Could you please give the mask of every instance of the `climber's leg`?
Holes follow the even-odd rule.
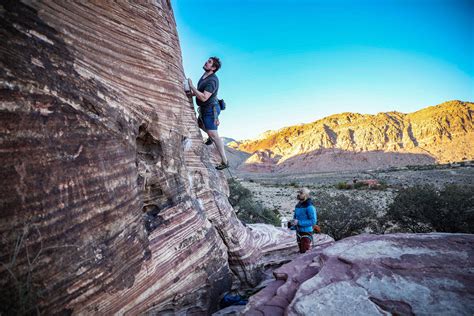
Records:
[[[219,135],[217,130],[208,130],[207,132],[208,134],[212,139],[216,146],[221,157],[222,163],[226,165],[228,165],[228,160],[225,153],[225,148],[222,140]]]
[[[218,115],[220,114],[220,110],[217,105],[213,107],[205,110],[202,114],[202,124],[204,127],[205,132],[206,132],[215,144],[221,158],[222,163],[215,168],[221,170],[229,167],[227,156],[226,158],[224,145],[222,140],[219,136],[217,129],[219,124]]]

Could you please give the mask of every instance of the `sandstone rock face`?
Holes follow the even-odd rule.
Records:
[[[257,238],[254,231],[244,226],[236,217],[227,199],[228,189],[223,173],[217,172],[210,161],[211,153],[203,146],[192,105],[182,90],[183,73],[180,48],[170,0],[161,0],[146,5],[55,1],[31,2],[3,1],[0,5],[1,40],[0,61],[0,173],[3,182],[0,188],[1,222],[0,271],[2,306],[14,310],[24,297],[18,297],[17,286],[29,287],[26,297],[29,307],[38,308],[46,314],[64,313],[108,315],[171,312],[207,313],[215,308],[220,294],[231,288],[232,278],[249,285],[259,282],[257,271],[262,249],[276,242],[270,238]]]
[[[255,140],[228,144],[234,148],[252,154],[265,152],[266,157],[278,157],[271,166],[269,159],[249,159],[240,167],[240,171],[287,172],[342,170],[371,169],[380,167],[440,163],[451,161],[474,160],[474,127],[473,122],[474,102],[451,101],[435,106],[429,107],[413,113],[405,114],[396,112],[380,113],[376,115],[363,115],[355,113],[344,113],[330,116],[312,123],[283,128],[277,131],[270,131]]]
[[[474,278],[472,274],[474,266],[474,236],[463,234],[434,234],[360,235],[339,241],[327,247],[322,246],[275,271],[276,281],[263,291],[252,297],[246,311],[246,315],[337,315],[343,314],[360,315],[384,315],[388,314],[417,315],[471,315],[474,311]]]
[[[255,295],[251,297],[243,314],[248,315],[283,315],[301,284],[318,273],[322,267],[318,262],[312,260],[326,248],[334,244],[334,240],[330,237],[326,235],[314,235],[314,246],[312,250],[304,254],[300,254],[290,262],[275,270],[273,274],[276,280]]]

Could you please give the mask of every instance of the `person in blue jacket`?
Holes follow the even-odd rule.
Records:
[[[298,202],[295,207],[293,220],[290,223],[290,229],[296,230],[297,234],[297,241],[299,248],[300,253],[304,253],[310,249],[312,241],[313,235],[313,227],[317,222],[317,216],[316,209],[314,206],[310,197],[310,192],[308,188],[303,188],[297,191],[297,196]]]

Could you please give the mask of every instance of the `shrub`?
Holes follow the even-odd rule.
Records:
[[[44,276],[40,275],[38,271],[42,260],[45,259],[45,254],[49,251],[49,259],[51,259],[51,250],[61,249],[61,255],[65,254],[64,248],[76,248],[76,245],[66,245],[43,247],[43,238],[38,227],[31,224],[26,224],[23,228],[17,230],[13,229],[9,231],[6,235],[2,235],[0,242],[0,249],[2,249],[2,260],[7,260],[0,263],[2,271],[0,285],[0,315],[41,315],[40,303],[45,300],[45,294],[47,290],[44,286]]]
[[[378,185],[375,185],[369,186],[369,190],[382,190],[382,191],[387,189],[388,188],[388,184],[384,181],[380,181]]]
[[[350,199],[350,198],[343,194],[332,196],[326,193],[321,193],[316,196],[314,203],[317,209],[318,223],[321,227],[323,233],[327,234],[337,240],[350,236],[356,235],[367,230],[376,230],[376,213],[369,205],[362,201]]]
[[[440,205],[439,216],[440,220],[433,223],[433,225],[438,231],[458,233],[456,232],[470,233],[474,233],[474,186],[467,186],[447,185],[440,193]]]
[[[388,186],[385,182],[381,182],[377,184],[370,184],[366,182],[362,181],[358,181],[360,182],[356,182],[353,184],[345,182],[340,182],[335,185],[336,188],[340,190],[359,189],[381,190],[385,190]]]
[[[400,190],[393,202],[390,206],[386,215],[386,219],[390,221],[395,225],[399,227],[401,231],[407,231],[417,233],[435,231],[439,232],[462,233],[474,233],[474,187],[468,186],[449,185],[439,191],[432,185],[410,187]]]
[[[368,187],[368,184],[364,182],[357,182],[354,184],[354,188],[357,189],[364,189]]]
[[[338,189],[343,190],[351,189],[352,187],[351,185],[345,182],[340,182],[338,183],[337,183],[335,187]]]
[[[253,199],[253,195],[251,191],[244,187],[237,181],[229,178],[228,183],[230,191],[229,202],[233,206],[238,218],[245,223],[265,223],[280,226],[279,212],[276,208],[272,210],[264,207]]]

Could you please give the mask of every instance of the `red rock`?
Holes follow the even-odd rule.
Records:
[[[30,305],[47,314],[98,314],[102,315],[156,313],[207,313],[217,307],[219,295],[230,289],[233,280],[255,286],[260,280],[260,267],[266,259],[261,252],[271,252],[278,241],[244,227],[235,215],[227,199],[228,189],[223,173],[216,171],[209,158],[211,154],[203,144],[192,105],[182,89],[184,76],[176,24],[169,1],[161,0],[144,4],[130,3],[37,1],[4,1],[0,6],[2,48],[0,54],[0,176],[4,182],[0,188],[1,222],[0,283],[3,297],[11,293],[10,312],[20,300],[16,295],[10,270],[20,281],[33,287]],[[18,257],[12,259],[20,239]],[[33,281],[26,281],[30,271]]]
[[[465,145],[474,143],[474,127],[471,114],[474,109],[474,103],[454,100],[431,106],[409,114],[395,112],[381,113],[374,115],[364,115],[356,113],[347,113],[335,114],[311,123],[285,127],[275,131],[268,131],[256,139],[233,143],[233,148],[246,152],[252,156],[236,169],[243,172],[306,173],[310,170],[316,171],[341,170],[362,170],[412,165],[421,165],[474,159],[474,147]]]
[[[244,313],[246,315],[251,315],[261,313],[261,315],[282,315],[292,300],[296,292],[301,284],[318,273],[320,269],[317,257],[325,248],[333,244],[334,240],[326,235],[314,235],[314,247],[308,252],[304,254],[300,254],[292,261],[273,271],[273,273],[276,280],[258,293],[250,298]],[[275,312],[274,307],[281,312],[275,313],[268,313],[269,310]]]
[[[250,299],[246,312],[261,311],[263,315],[333,315],[350,314],[361,315],[376,314],[471,315],[474,311],[474,278],[471,273],[474,267],[474,236],[466,234],[434,234],[423,234],[361,235],[344,239],[320,250],[316,249],[281,267],[275,273],[286,276],[286,282],[275,281],[279,289],[269,286],[269,291],[263,290]],[[291,302],[281,314],[275,314],[262,312],[276,297],[285,297]]]

